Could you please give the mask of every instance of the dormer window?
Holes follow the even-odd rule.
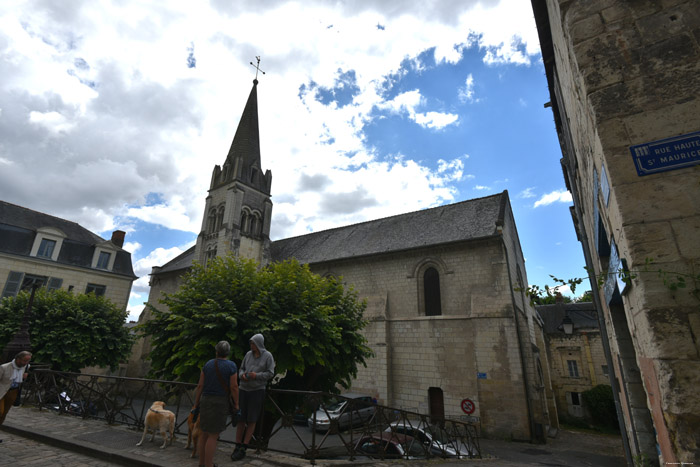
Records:
[[[37,233],[32,248],[30,252],[30,256],[55,261],[57,261],[64,239],[66,236],[61,230],[50,227],[42,227],[37,229]]]
[[[53,255],[54,250],[56,246],[56,241],[44,238],[41,241],[39,248],[37,252],[37,256],[40,257],[51,259]]]
[[[96,268],[100,269],[109,269],[109,265],[111,256],[111,253],[102,251],[104,252],[100,252],[97,264]]]
[[[97,245],[95,247],[91,264],[92,268],[109,271],[113,270],[117,252],[114,244],[108,241]]]

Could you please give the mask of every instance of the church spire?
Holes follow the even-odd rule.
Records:
[[[242,163],[241,168],[248,168],[255,164],[259,169],[260,165],[260,154],[259,131],[257,103],[257,83],[254,83],[234,137],[226,160],[233,162],[238,158]]]

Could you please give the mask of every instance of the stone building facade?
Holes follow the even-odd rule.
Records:
[[[73,290],[80,293],[92,292],[106,297],[122,309],[126,309],[133,281],[137,278],[133,272],[130,253],[122,249],[125,233],[121,231],[115,231],[110,240],[106,240],[75,223],[6,202],[0,200],[0,285],[3,297],[14,296],[21,290],[30,290],[34,284],[51,290],[58,289]]]
[[[556,413],[550,413],[553,395],[542,368],[548,365],[543,341],[542,322],[521,290],[526,281],[524,262],[507,192],[497,195],[272,242],[272,257],[275,261],[294,257],[320,275],[340,276],[369,302],[365,315],[371,322],[364,332],[376,356],[358,374],[352,388],[370,393],[387,405],[428,414],[435,418],[466,418],[461,402],[468,399],[476,410],[470,415],[479,417],[486,435],[526,440],[543,440],[550,428],[556,425]]]
[[[638,455],[662,463],[698,462],[700,443],[700,303],[698,276],[700,269],[700,122],[700,13],[697,1],[586,1],[532,0],[551,97],[550,101],[562,149],[565,180],[574,200],[573,218],[596,293],[594,299],[604,318],[601,323],[615,378],[611,378],[618,404],[628,461]],[[673,288],[679,277],[685,278],[687,287]],[[603,277],[604,285],[598,289],[597,279]],[[626,280],[627,269],[633,276]]]
[[[370,393],[385,404],[430,414],[434,417],[480,418],[482,430],[488,435],[543,442],[551,426],[556,426],[556,409],[549,379],[542,324],[525,295],[513,289],[527,284],[524,262],[507,191],[497,195],[272,242],[269,238],[272,204],[270,200],[271,172],[261,173],[257,117],[256,80],[223,168],[215,167],[197,245],[161,267],[152,268],[149,304],[158,306],[163,293],[176,291],[193,262],[231,253],[256,260],[262,265],[294,257],[319,274],[340,276],[369,302],[366,314],[371,323],[364,332],[375,355],[360,372],[352,388]],[[142,376],[148,369],[149,342],[138,342],[129,364],[129,376]],[[138,322],[151,319],[147,307]]]
[[[609,376],[610,372],[604,350],[595,306],[592,302],[564,303],[560,300],[556,304],[535,306],[543,321],[551,373],[551,381],[560,419],[571,417],[584,418],[589,417],[582,399],[582,393],[600,384],[610,385]],[[570,332],[564,328],[563,322],[570,320]]]

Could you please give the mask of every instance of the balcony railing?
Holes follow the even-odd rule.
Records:
[[[250,447],[259,451],[266,450],[308,459],[312,465],[318,459],[343,458],[347,459],[368,458],[373,459],[480,458],[479,425],[453,420],[432,420],[426,415],[380,405],[368,398],[358,398],[319,392],[270,389],[266,393],[265,407]],[[22,389],[22,403],[79,417],[103,420],[111,424],[123,424],[138,430],[143,429],[145,415],[154,400],[163,400],[176,417],[176,433],[187,433],[187,417],[194,404],[195,384],[158,380],[60,372],[45,369],[32,369]],[[235,427],[220,434],[220,442],[234,443],[236,420],[229,420]]]

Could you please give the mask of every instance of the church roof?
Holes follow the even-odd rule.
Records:
[[[364,256],[465,241],[488,237],[495,234],[497,226],[503,224],[505,209],[509,194],[505,191],[496,195],[399,215],[280,240],[273,242],[271,246],[272,261],[281,261],[294,257],[300,262],[308,264]]]
[[[187,250],[174,258],[170,261],[166,263],[156,271],[154,269],[153,273],[162,273],[186,269],[192,266],[193,260],[194,258],[195,246],[193,246]]]
[[[239,157],[242,162],[242,167],[248,168],[254,166],[261,168],[261,162],[259,132],[257,93],[257,85],[258,81],[254,80],[253,86],[251,90],[228,154],[227,160],[232,161]]]

